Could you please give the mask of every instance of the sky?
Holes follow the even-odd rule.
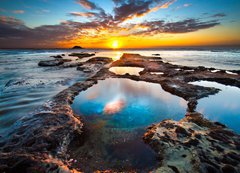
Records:
[[[70,48],[77,45],[87,48],[152,48],[178,46],[202,46],[225,45],[240,45],[240,0],[0,0],[0,48]]]

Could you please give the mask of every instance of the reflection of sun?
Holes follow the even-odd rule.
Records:
[[[119,41],[118,40],[114,40],[112,43],[112,45],[111,45],[113,49],[115,49],[119,48]]]
[[[116,52],[112,59],[115,61],[120,59],[122,55],[122,53],[120,52]]]

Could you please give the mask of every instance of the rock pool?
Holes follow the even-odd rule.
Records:
[[[197,106],[197,111],[201,113],[207,118],[213,121],[217,121],[222,123],[226,125],[238,133],[240,133],[240,125],[239,127],[240,119],[240,89],[236,87],[228,86],[220,84],[215,82],[203,81],[199,81],[195,82],[191,82],[191,84],[203,86],[208,87],[214,87],[220,89],[221,89],[221,91],[215,95],[200,99]]]
[[[144,70],[144,68],[136,67],[112,67],[108,70],[118,75],[124,75],[128,73],[128,74],[133,75],[139,76],[139,73]]]
[[[170,118],[176,120],[181,119],[185,114],[187,106],[187,102],[181,98],[170,94],[164,91],[159,84],[154,84],[146,82],[139,82],[128,79],[118,79],[110,78],[99,82],[98,83],[85,91],[80,93],[75,99],[72,105],[74,112],[82,117],[86,125],[85,133],[87,133],[84,143],[78,146],[74,145],[74,151],[70,155],[75,158],[79,158],[76,166],[80,167],[82,171],[89,172],[96,170],[106,170],[108,169],[129,171],[134,170],[145,172],[151,170],[158,163],[154,152],[141,140],[147,126],[165,119]]]

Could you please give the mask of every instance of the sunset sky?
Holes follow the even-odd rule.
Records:
[[[0,48],[46,48],[71,47],[75,45],[79,45],[85,48],[153,48],[165,46],[197,46],[220,45],[240,45],[240,0],[139,0],[41,0],[0,0]]]

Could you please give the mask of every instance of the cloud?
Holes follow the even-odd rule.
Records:
[[[203,21],[198,19],[190,19],[174,22],[169,22],[161,20],[155,21],[146,21],[142,23],[138,24],[128,24],[123,26],[119,26],[118,23],[115,23],[111,16],[106,15],[105,19],[88,22],[84,22],[64,21],[57,25],[45,25],[34,28],[30,28],[25,25],[21,20],[16,19],[12,17],[0,16],[0,48],[15,47],[29,48],[34,47],[57,47],[61,43],[66,43],[68,46],[70,43],[75,44],[84,40],[93,43],[100,40],[105,40],[110,37],[119,36],[123,37],[136,36],[148,36],[161,34],[168,33],[176,34],[193,32],[204,29],[210,28],[220,24],[218,20],[207,21]],[[105,20],[108,16],[110,20]]]
[[[219,22],[215,20],[213,21],[201,21],[197,19],[189,19],[185,20],[176,22],[169,22],[161,21],[146,22],[139,25],[142,27],[148,28],[147,30],[140,32],[135,33],[135,34],[140,35],[145,34],[149,34],[154,35],[152,34],[167,33],[185,33],[194,32],[203,29],[207,29],[215,26],[220,24]]]
[[[84,12],[86,13],[82,12],[71,12],[70,15],[75,16],[86,17],[90,17],[88,18],[93,17],[97,16],[97,13],[89,12]]]
[[[182,6],[184,7],[189,7],[193,5],[191,4],[187,3]]]
[[[33,47],[56,46],[56,42],[62,39],[71,39],[76,28],[71,28],[71,26],[62,23],[58,25],[46,25],[38,27],[32,29],[28,27],[20,20],[16,19],[12,17],[1,16],[0,19],[0,47]]]
[[[0,12],[6,12],[8,10],[1,8],[0,7]]]
[[[157,11],[162,8],[167,8],[177,0],[153,0],[155,1],[149,0],[114,0],[114,2],[117,6],[114,9],[115,17],[114,15],[115,20],[120,21],[120,22],[123,21],[137,17],[141,17],[147,15],[147,14],[152,12]]]
[[[121,99],[117,100],[115,100],[106,104],[103,110],[104,114],[110,115],[115,114],[121,111],[125,106],[125,101]]]
[[[220,24],[219,20],[189,19],[179,21],[171,22],[165,20],[147,21],[138,24],[129,22],[124,24],[124,21],[138,17],[140,17],[163,8],[167,8],[176,1],[174,0],[113,0],[115,6],[113,10],[114,14],[108,14],[101,8],[94,3],[88,0],[77,0],[77,2],[87,9],[90,9],[94,11],[82,12],[72,12],[68,14],[77,17],[84,17],[89,18],[89,22],[61,21],[61,23],[54,25],[45,25],[33,28],[26,26],[23,21],[17,19],[12,17],[0,16],[0,48],[9,47],[56,47],[59,45],[79,44],[85,41],[94,45],[96,42],[105,41],[111,37],[119,37],[140,36],[142,37],[168,33],[175,34],[194,32],[200,30],[210,28]],[[220,13],[214,16],[224,16]]]
[[[143,2],[134,1],[134,0],[128,3],[121,4],[121,6],[117,7],[114,9],[115,15],[115,20],[122,21],[127,20],[125,19],[130,19],[136,16],[142,16],[151,9],[149,7],[151,3],[150,1],[141,1]]]
[[[76,0],[76,2],[85,8],[89,10],[94,10],[105,11],[103,9],[98,6],[94,3],[88,0]]]
[[[213,15],[210,17],[222,18],[220,17],[225,17],[227,15],[224,13],[218,13]]]
[[[161,8],[167,8],[177,0],[171,0],[164,3],[164,4],[159,7]]]
[[[22,14],[26,12],[23,10],[15,10],[11,12],[14,12],[12,13],[18,14]]]

